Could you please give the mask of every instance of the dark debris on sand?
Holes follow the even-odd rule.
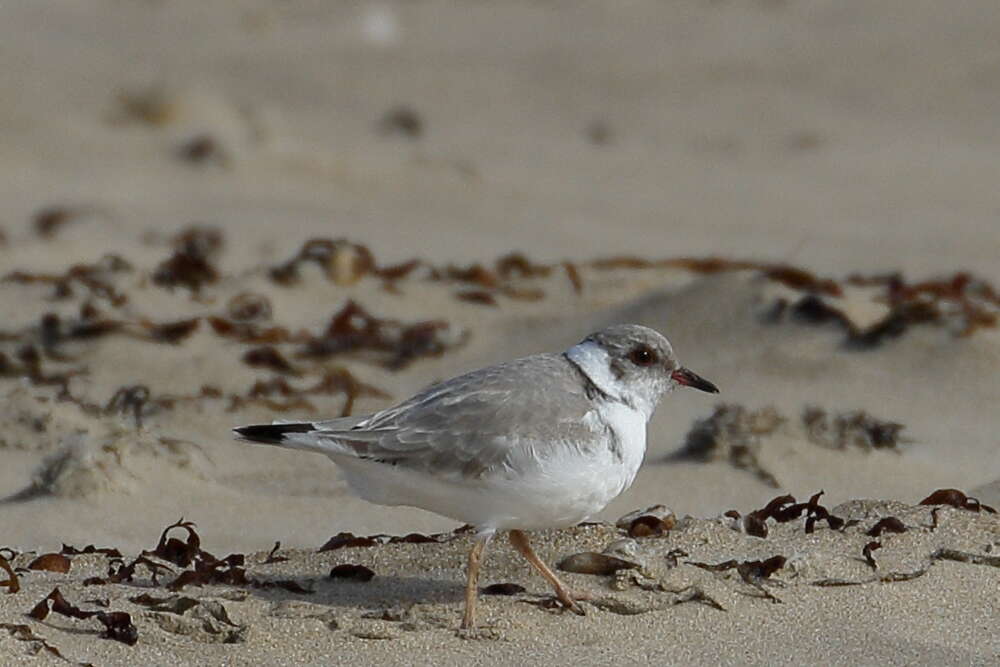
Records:
[[[780,488],[781,482],[762,463],[762,455],[768,439],[783,429],[801,429],[808,441],[827,448],[840,450],[852,448],[868,451],[879,449],[898,451],[901,444],[907,441],[900,435],[905,426],[899,423],[879,419],[863,411],[851,411],[833,414],[814,406],[806,407],[797,424],[773,407],[752,410],[738,404],[719,404],[715,408],[711,416],[696,421],[686,436],[684,447],[677,453],[670,456],[669,460],[693,460],[703,462],[725,462],[739,469],[746,470],[772,488]]]

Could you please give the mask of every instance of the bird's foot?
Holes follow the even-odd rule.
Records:
[[[594,596],[590,593],[578,591],[562,591],[557,594],[557,598],[564,608],[569,610],[578,615],[582,616],[586,615],[585,609],[578,602],[591,600]]]

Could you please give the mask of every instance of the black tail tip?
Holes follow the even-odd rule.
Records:
[[[284,440],[284,436],[289,433],[302,433],[314,430],[313,423],[290,423],[288,424],[271,424],[251,425],[232,429],[241,438],[250,441],[263,443],[276,444],[280,443]]]

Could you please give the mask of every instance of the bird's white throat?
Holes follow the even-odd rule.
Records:
[[[584,341],[566,350],[566,357],[578,367],[590,380],[596,387],[613,399],[634,406],[642,415],[645,419],[643,423],[650,418],[655,407],[656,403],[655,397],[646,396],[640,391],[617,378],[611,369],[610,356],[602,346],[592,341]]]

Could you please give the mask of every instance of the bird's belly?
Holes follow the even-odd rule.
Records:
[[[338,461],[351,487],[363,498],[377,504],[414,506],[475,526],[481,530],[536,529],[562,527],[577,524],[600,511],[631,484],[641,463],[643,450],[616,454],[607,448],[597,453],[538,460],[520,470],[508,470],[506,474],[482,478],[438,477],[396,466],[391,466],[355,459]]]

